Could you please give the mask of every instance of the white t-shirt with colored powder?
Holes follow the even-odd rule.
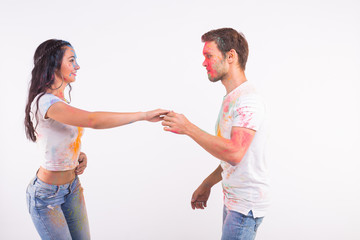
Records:
[[[227,139],[231,139],[231,133],[232,127],[243,127],[257,131],[246,153],[241,161],[235,166],[221,160],[222,174],[222,184],[224,196],[224,204],[230,210],[236,211],[246,215],[252,210],[254,217],[263,217],[265,214],[270,202],[269,190],[269,186],[266,150],[266,144],[267,136],[265,110],[265,105],[263,100],[250,83],[246,81],[224,97],[216,126],[216,135]]]
[[[40,150],[43,155],[41,166],[46,169],[52,171],[62,171],[74,169],[79,164],[78,159],[81,147],[81,138],[83,134],[83,128],[69,125],[58,122],[50,118],[44,118],[51,105],[58,102],[65,102],[59,98],[51,94],[45,94],[39,98],[39,108],[37,112],[38,123],[35,130],[36,131],[37,141],[36,141],[40,148]],[[40,94],[32,101],[31,111],[34,117],[37,109],[36,102],[40,95]],[[33,118],[34,126],[36,125],[36,118]]]

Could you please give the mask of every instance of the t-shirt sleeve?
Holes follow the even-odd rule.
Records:
[[[249,94],[241,97],[236,101],[235,106],[233,113],[233,127],[242,127],[251,129],[257,131],[260,127],[264,119],[265,115],[265,106],[263,101],[261,97],[255,94]]]
[[[51,94],[44,94],[39,100],[39,112],[42,118],[45,119],[45,116],[47,112],[51,105],[53,105],[55,103],[60,101],[61,103],[61,99]]]

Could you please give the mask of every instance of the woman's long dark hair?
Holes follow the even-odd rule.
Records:
[[[32,71],[32,75],[30,83],[29,90],[28,98],[25,110],[25,129],[27,138],[34,142],[37,140],[35,132],[36,126],[34,126],[32,120],[31,111],[31,107],[32,103],[36,96],[40,94],[40,95],[36,102],[36,111],[34,114],[36,119],[37,125],[38,121],[37,113],[39,104],[39,98],[44,95],[48,89],[50,89],[55,80],[55,73],[59,71],[61,67],[61,65],[65,50],[65,46],[72,46],[69,42],[61,40],[54,39],[50,39],[40,44],[36,50],[34,56],[34,67]],[[71,92],[71,87],[69,84],[70,90]]]

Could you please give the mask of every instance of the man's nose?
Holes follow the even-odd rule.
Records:
[[[204,60],[202,64],[202,66],[206,67],[207,65],[206,60]]]

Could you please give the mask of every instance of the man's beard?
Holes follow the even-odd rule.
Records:
[[[208,73],[208,79],[212,82],[216,82],[223,79],[223,78],[225,74],[222,74],[216,77],[211,77],[210,73],[209,75]]]

